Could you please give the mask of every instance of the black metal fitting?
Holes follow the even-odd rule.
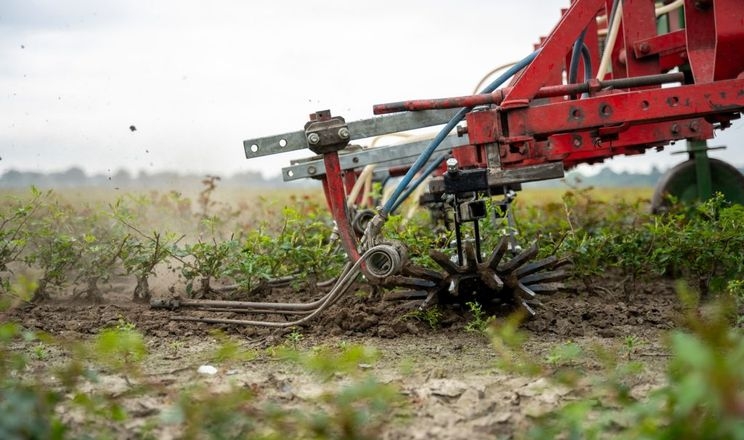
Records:
[[[310,115],[310,120],[305,125],[304,129],[309,149],[317,154],[322,154],[336,152],[343,149],[348,145],[350,138],[350,133],[344,118],[339,116],[332,117],[330,110],[322,110]]]
[[[484,168],[480,169],[460,170],[456,173],[447,172],[443,175],[444,179],[444,192],[450,194],[459,194],[469,192],[487,191],[489,189],[488,176],[488,170]]]

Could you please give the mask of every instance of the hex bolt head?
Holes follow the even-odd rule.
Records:
[[[459,170],[458,166],[459,164],[456,158],[450,158],[446,160],[447,171],[450,173],[457,173]]]
[[[307,136],[307,140],[309,144],[314,145],[319,143],[320,141],[320,136],[316,133],[311,133]]]
[[[339,129],[337,135],[342,139],[347,139],[351,136],[347,127],[343,127]]]
[[[317,171],[316,167],[311,165],[307,169],[308,174],[310,175],[314,175],[318,172]]]

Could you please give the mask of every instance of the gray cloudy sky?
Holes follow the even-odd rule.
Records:
[[[179,0],[2,0],[0,7],[0,169],[0,173],[10,169],[49,171],[78,165],[91,172],[174,170],[230,174],[244,170],[258,170],[273,176],[297,154],[248,161],[243,156],[242,139],[301,129],[309,113],[326,107],[350,120],[370,117],[372,104],[409,98],[438,97],[470,93],[482,75],[495,66],[525,57],[541,35],[546,35],[559,20],[561,7],[568,6],[569,0],[498,1],[494,0],[422,0],[358,2],[346,0],[297,1]],[[738,122],[712,145],[728,144],[729,150],[714,155],[742,165],[743,124]],[[613,168],[647,168],[656,163],[664,167],[684,157],[651,152],[645,156],[612,161]]]

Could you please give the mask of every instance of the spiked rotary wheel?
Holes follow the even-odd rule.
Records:
[[[508,253],[508,237],[503,237],[487,259],[480,261],[471,243],[465,243],[464,249],[465,259],[461,265],[454,262],[445,253],[435,250],[430,253],[433,260],[446,271],[442,292],[438,293],[440,302],[461,302],[475,300],[486,304],[495,302],[515,304],[522,307],[532,315],[536,314],[532,305],[539,304],[538,295],[555,293],[562,287],[562,283],[569,275],[567,271],[560,269],[562,262],[555,255],[537,260],[538,250],[536,243],[505,260]]]

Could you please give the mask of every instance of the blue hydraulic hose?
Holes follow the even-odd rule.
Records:
[[[398,201],[393,207],[391,212],[395,212],[398,208],[416,189],[427,177],[437,169],[442,162],[446,159],[447,155],[443,154],[432,161],[429,165],[421,174],[418,179],[411,184],[401,196]]]
[[[568,76],[568,83],[572,84],[576,83],[578,74],[578,66],[580,58],[582,54],[582,49],[584,45],[584,40],[587,29],[585,28],[580,34],[574,43],[572,51],[572,55],[570,60]],[[589,79],[589,77],[585,77],[585,81]]]
[[[587,81],[593,77],[592,67],[591,60],[591,55],[588,48],[586,44],[582,44],[581,53],[584,64],[584,81]]]
[[[392,194],[383,207],[380,214],[385,217],[391,213],[404,199],[400,196],[406,188],[411,182],[413,178],[421,169],[428,160],[439,145],[456,125],[457,125],[473,107],[464,107],[460,109],[431,142],[424,152],[423,151],[402,179]],[[511,67],[485,88],[481,92],[481,94],[493,92],[507,80],[532,62],[539,52],[539,50],[529,55]],[[416,188],[412,186],[410,191],[407,192],[406,197]],[[423,180],[419,179],[418,184]]]

